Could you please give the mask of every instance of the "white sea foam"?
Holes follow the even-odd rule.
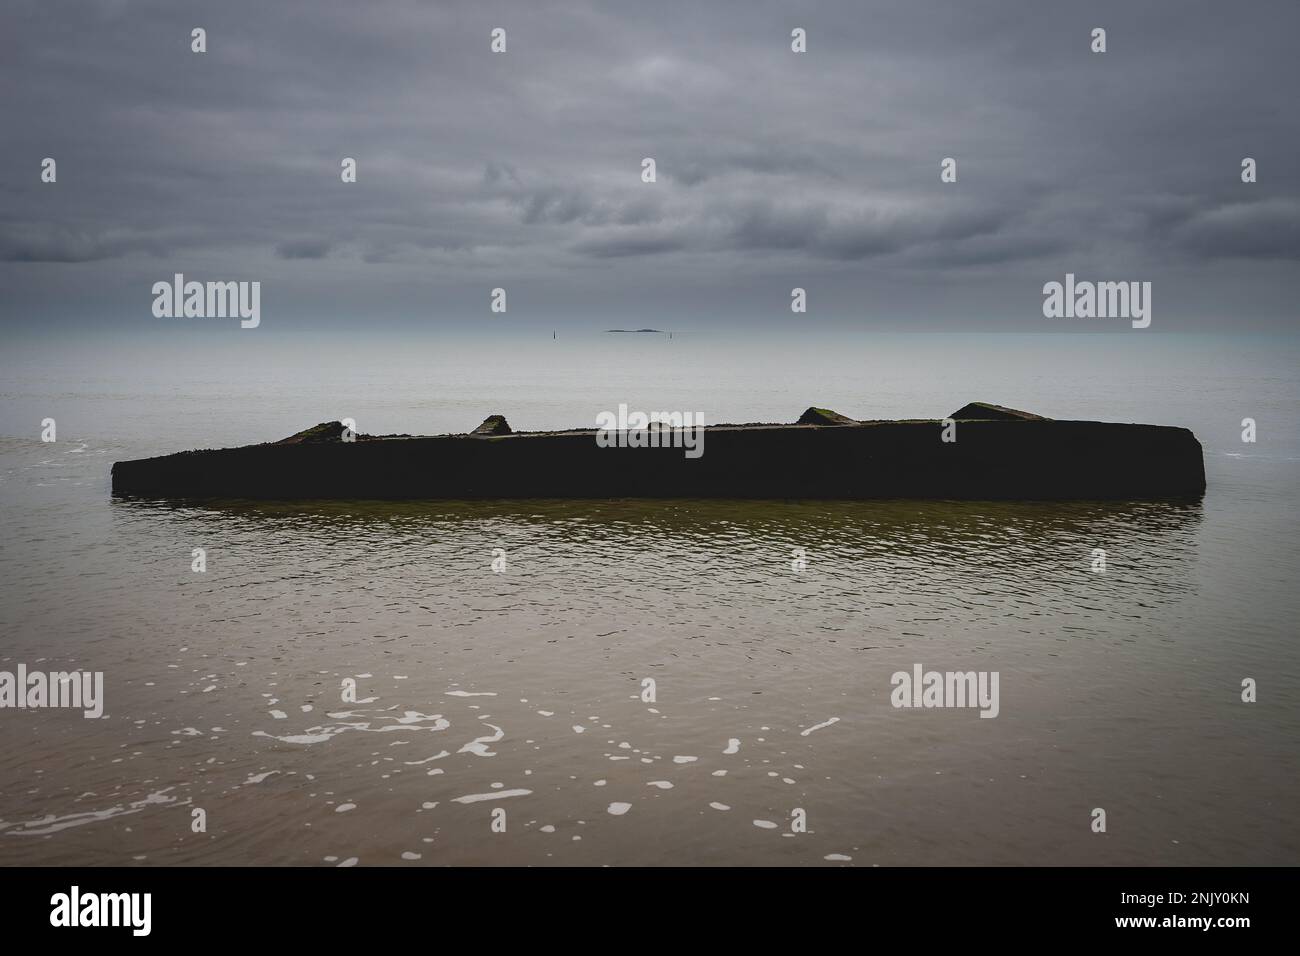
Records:
[[[341,727],[332,728],[312,728],[319,732],[313,733],[309,732],[305,734],[277,736],[261,731],[253,731],[253,736],[265,737],[286,743],[307,745],[325,742],[343,732],[347,728]]]
[[[512,789],[476,794],[471,794],[459,797],[453,798],[453,802],[465,804],[518,796],[530,795],[533,791],[526,789]]]
[[[840,718],[836,717],[833,717],[825,721],[814,725],[802,731],[800,735],[803,736],[807,736],[815,731],[832,725],[838,722]]]
[[[416,766],[451,755],[449,751],[444,750],[437,754],[420,760],[412,761],[403,761],[404,765],[411,766]]]
[[[426,721],[432,721],[437,725],[442,725],[436,729],[444,729],[451,725],[440,714],[430,715],[426,715],[413,711],[405,711],[404,716],[400,718],[395,718],[398,724],[406,725],[425,722]]]
[[[496,756],[495,752],[489,750],[487,745],[502,740],[504,736],[504,731],[495,725],[487,724],[496,732],[491,736],[480,737],[460,747],[459,753],[472,753],[477,756],[486,757]]]
[[[440,731],[449,727],[451,723],[440,715],[424,715],[408,710],[404,718],[379,717],[394,722],[384,726],[372,727],[370,721],[357,721],[328,726],[308,728],[304,734],[276,736],[263,731],[254,731],[253,736],[265,737],[287,743],[308,745],[325,742],[349,730],[361,732],[380,733],[415,730]],[[429,726],[419,727],[413,725],[430,721]]]
[[[169,787],[126,805],[117,805],[103,810],[82,812],[59,817],[48,815],[43,818],[23,823],[8,823],[0,820],[0,831],[10,836],[47,835],[71,828],[140,812],[148,807],[176,804],[179,798],[166,796],[174,788]],[[182,804],[187,805],[192,801],[187,798]]]

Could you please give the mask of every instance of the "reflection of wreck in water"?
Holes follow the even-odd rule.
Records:
[[[1043,614],[1041,605],[1023,599],[1029,593],[1048,596],[1061,614],[1078,614],[1074,625],[1087,625],[1090,607],[1119,605],[1138,622],[1156,606],[1179,600],[1196,586],[1204,505],[1188,500],[1039,502],[878,500],[862,501],[788,501],[720,499],[337,501],[208,500],[200,502],[125,497],[117,502],[116,518],[193,540],[217,538],[258,550],[270,539],[281,553],[329,555],[332,566],[367,567],[382,553],[384,567],[404,569],[392,586],[399,604],[409,592],[411,575],[431,592],[482,573],[490,546],[509,545],[512,561],[542,562],[535,588],[555,587],[554,573],[577,574],[588,584],[569,593],[575,607],[596,607],[629,587],[651,606],[674,592],[744,606],[783,600],[772,576],[798,580],[807,591],[799,606],[825,614],[875,615],[900,604],[921,610],[933,624],[991,627]],[[1108,573],[1090,572],[1094,547],[1108,550]],[[796,547],[806,554],[808,573],[796,574],[790,568]]]
[[[811,408],[794,424],[709,425],[707,454],[697,458],[635,441],[603,448],[594,429],[517,433],[497,414],[467,435],[420,436],[357,436],[338,422],[325,423],[278,442],[231,449],[187,452],[114,464],[113,490],[115,494],[183,498],[320,499],[643,498],[1050,500],[1196,498],[1206,489],[1201,445],[1188,429],[1163,426],[1057,420],[975,402],[943,420],[856,421],[825,409]]]

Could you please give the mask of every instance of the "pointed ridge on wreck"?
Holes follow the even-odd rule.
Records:
[[[956,421],[973,420],[1014,421],[1050,421],[1051,419],[1029,412],[984,402],[972,402],[952,413],[949,418]]]

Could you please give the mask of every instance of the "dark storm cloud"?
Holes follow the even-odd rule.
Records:
[[[320,259],[328,255],[333,245],[328,240],[308,239],[283,242],[277,246],[276,253],[283,259]]]
[[[1194,252],[1207,257],[1245,257],[1265,259],[1274,258],[1300,260],[1300,202],[1288,198],[1250,203],[1233,203],[1198,212],[1178,227],[1175,234],[1178,242]]]
[[[645,227],[594,230],[571,247],[575,252],[600,257],[626,256],[688,249],[696,255],[730,252],[786,252],[813,259],[849,261],[868,259],[910,250],[927,249],[936,244],[958,244],[974,237],[998,233],[1004,226],[1009,213],[1001,207],[941,206],[881,202],[839,206],[826,202],[776,202],[760,199],[741,199],[683,213],[675,222],[665,225],[661,216]],[[1006,260],[1020,258],[1030,252],[1007,243],[1001,247]]]
[[[114,239],[61,227],[46,228],[41,224],[35,225],[29,224],[23,229],[5,229],[0,234],[0,261],[32,263],[82,263],[113,258],[144,250],[157,255],[163,254],[164,248],[162,240],[140,238],[130,239]]]
[[[667,234],[629,233],[625,231],[616,231],[609,234],[598,234],[581,240],[573,246],[575,251],[598,258],[611,258],[642,255],[650,255],[683,249],[687,243],[683,237]]]
[[[1009,214],[1005,207],[966,208],[952,209],[943,204],[860,203],[855,209],[830,205],[794,204],[779,205],[758,199],[731,213],[733,223],[728,235],[736,249],[787,249],[835,259],[852,260],[890,254],[926,242],[956,242],[1000,230]]]
[[[204,243],[205,239],[173,229],[162,230],[144,235],[128,230],[95,226],[81,227],[56,223],[25,223],[21,228],[0,222],[0,261],[31,263],[86,263],[142,255],[159,258],[165,257],[174,249]]]
[[[239,278],[331,283],[340,314],[361,302],[479,304],[481,287],[524,281],[568,289],[595,314],[679,269],[701,311],[729,322],[733,289],[759,281],[818,284],[818,300],[849,314],[868,289],[885,289],[900,309],[941,280],[950,294],[966,277],[1011,299],[1065,271],[1178,281],[1193,303],[1197,280],[1238,287],[1245,306],[1272,315],[1286,302],[1300,250],[1294,160],[1300,145],[1291,99],[1300,76],[1292,48],[1300,7],[1287,0],[1231,8],[1212,2],[1097,3],[1080,10],[1028,0],[968,3],[923,0],[644,4],[571,0],[551,4],[400,0],[198,4],[17,0],[0,12],[0,280],[5,321],[33,310],[4,308],[7,301],[58,309],[65,272],[78,284],[133,288],[180,269]],[[1089,30],[1107,27],[1109,52],[1089,53]],[[1260,182],[1240,183],[1242,157],[1259,159]],[[940,159],[958,159],[958,183],[939,182]],[[808,29],[808,53],[789,51],[792,27]],[[207,29],[208,53],[190,53],[191,28]],[[507,29],[508,53],[489,52],[489,31]],[[57,158],[58,182],[40,183],[40,161]],[[342,158],[357,159],[358,183],[340,182]],[[657,183],[641,182],[641,159],[656,158]],[[276,300],[291,309],[291,288]]]

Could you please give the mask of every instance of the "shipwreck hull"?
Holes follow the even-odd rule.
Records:
[[[294,444],[276,443],[221,450],[187,452],[114,464],[112,478],[114,494],[171,498],[336,499],[605,498],[644,497],[851,499],[900,498],[1060,500],[1065,499],[1135,499],[1200,497],[1205,488],[1202,448],[1188,429],[1152,425],[1043,420],[959,421],[954,442],[942,442],[940,422],[883,422],[836,425],[723,426],[705,429],[702,457],[688,458],[681,447],[600,447],[594,431],[522,434],[409,437]]]

